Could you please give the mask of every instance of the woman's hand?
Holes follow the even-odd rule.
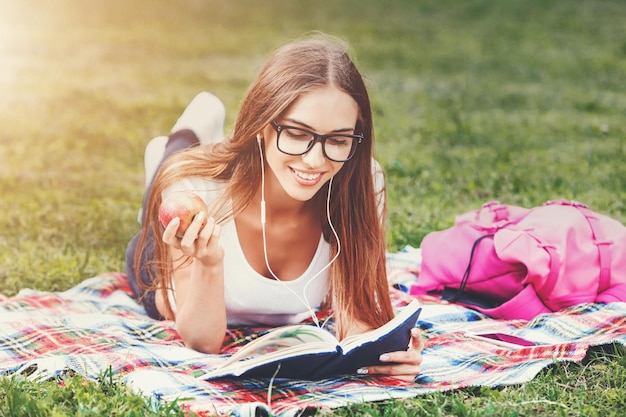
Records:
[[[202,263],[205,267],[215,266],[223,261],[224,253],[222,248],[219,244],[219,240],[221,228],[212,217],[205,221],[204,213],[199,212],[181,239],[175,236],[180,223],[180,218],[175,218],[169,223],[164,232],[162,238],[165,243],[180,251],[185,255],[196,259]]]
[[[204,213],[199,213],[181,238],[176,238],[176,232],[181,221],[177,218],[173,219],[165,229],[162,239],[170,248],[170,252],[174,263],[173,280],[175,284],[176,298],[175,296],[176,312],[172,318],[176,321],[177,330],[188,348],[207,353],[219,353],[226,329],[226,318],[224,302],[224,279],[223,264],[224,252],[219,242],[221,229],[212,218],[205,220]],[[192,258],[193,262],[184,264],[185,256]],[[181,263],[179,268],[175,267],[177,263]]]
[[[389,365],[381,365],[361,368],[356,372],[363,375],[371,375],[375,374],[384,375],[395,377],[409,382],[413,382],[420,371],[420,366],[422,362],[422,358],[423,342],[419,328],[413,328],[411,331],[411,338],[408,349],[404,351],[391,352],[380,355],[380,361],[389,363]]]

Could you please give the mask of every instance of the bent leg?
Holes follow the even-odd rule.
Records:
[[[152,188],[152,183],[156,173],[165,160],[174,154],[186,149],[203,144],[220,141],[224,139],[223,129],[225,113],[223,104],[214,96],[209,93],[201,92],[190,103],[179,118],[168,137],[157,137],[150,141],[146,149],[144,160],[146,171],[146,190],[143,203],[139,215],[139,222],[143,225],[145,218],[143,211]],[[154,236],[151,231],[147,237],[146,244],[141,254],[139,269],[135,270],[135,259],[137,255],[137,247],[142,235],[143,231],[135,235],[129,243],[126,250],[126,269],[129,285],[136,297],[143,305],[149,316],[155,319],[163,319],[156,307],[155,296],[152,280],[148,271],[150,267],[149,261],[154,258]]]

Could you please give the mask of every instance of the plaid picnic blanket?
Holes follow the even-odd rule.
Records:
[[[207,355],[185,348],[172,322],[151,320],[131,297],[125,274],[107,273],[86,280],[75,287],[58,293],[24,290],[14,297],[0,297],[0,375],[22,374],[34,378],[57,378],[70,371],[95,379],[107,372],[118,374],[127,385],[157,401],[176,401],[183,407],[202,415],[254,415],[259,408],[277,416],[296,416],[308,409],[333,408],[361,402],[413,397],[426,393],[472,386],[499,386],[528,382],[544,368],[558,361],[581,361],[590,346],[614,343],[626,344],[626,303],[580,305],[558,313],[542,315],[530,321],[496,321],[463,307],[424,297],[419,323],[425,338],[423,371],[413,384],[386,377],[348,375],[343,377],[313,381],[287,380],[244,380],[235,378],[209,381],[203,379],[204,374],[218,365],[241,346],[268,330],[263,328],[242,328],[229,330],[224,342],[223,355]],[[401,252],[388,254],[390,292],[396,308],[400,309],[410,300],[405,290],[414,281],[419,270],[420,258],[419,249],[407,248]],[[492,332],[513,334],[542,345],[511,349],[473,338],[468,334]]]

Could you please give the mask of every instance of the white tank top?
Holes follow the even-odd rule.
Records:
[[[224,251],[224,277],[225,299],[227,322],[229,326],[244,325],[263,325],[276,326],[297,323],[311,316],[309,309],[315,309],[325,298],[329,289],[329,270],[319,273],[330,261],[330,246],[321,236],[314,257],[305,272],[296,279],[288,281],[280,281],[260,275],[250,266],[245,257],[239,241],[234,220],[230,220],[223,224],[220,242]],[[202,178],[190,178],[175,184],[164,192],[164,196],[174,191],[186,190],[195,192],[208,204],[215,200],[225,184]],[[175,306],[175,294],[172,290],[170,302]]]

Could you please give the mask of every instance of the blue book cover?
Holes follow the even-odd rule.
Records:
[[[274,329],[243,347],[218,368],[203,376],[206,380],[222,377],[265,378],[320,379],[343,374],[355,374],[358,368],[380,364],[379,355],[389,352],[407,350],[410,340],[410,329],[416,326],[421,309],[418,301],[414,300],[406,306],[390,321],[381,327],[361,334],[348,337],[339,342],[332,333],[325,329],[307,324],[285,326]]]

